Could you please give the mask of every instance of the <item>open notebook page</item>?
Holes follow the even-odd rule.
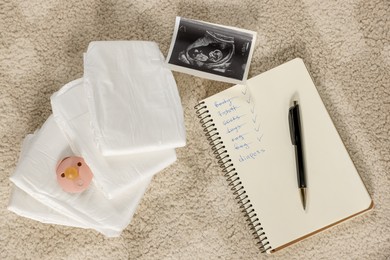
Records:
[[[371,207],[372,201],[343,144],[328,114],[305,66],[301,59],[295,59],[249,80],[247,86],[237,85],[204,100],[237,172],[256,212],[266,235],[272,251],[352,216]],[[303,210],[297,183],[294,148],[291,142],[288,120],[288,111],[293,97],[298,98],[300,104],[308,191],[307,211]]]

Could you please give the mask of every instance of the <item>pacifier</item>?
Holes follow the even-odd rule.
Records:
[[[91,170],[85,162],[83,158],[75,156],[66,157],[59,162],[56,170],[57,180],[60,185],[64,191],[71,193],[80,193],[88,188],[93,177]]]

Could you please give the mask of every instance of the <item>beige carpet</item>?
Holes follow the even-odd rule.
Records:
[[[356,1],[318,1],[310,0],[244,1],[154,0],[112,1],[1,0],[0,5],[0,170],[0,259],[390,259],[390,253],[390,2],[386,0]],[[174,72],[184,108],[187,133],[187,146],[177,150],[178,160],[174,165],[155,176],[131,223],[119,238],[108,239],[94,231],[44,224],[17,216],[6,209],[11,187],[9,177],[13,172],[19,155],[21,143],[26,134],[34,132],[52,114],[49,97],[64,84],[82,76],[82,55],[91,40],[148,40],[157,42],[163,53],[167,55],[176,15],[258,31],[258,37],[249,75],[253,76],[296,57],[303,58],[311,73],[321,96],[376,205],[373,211],[281,251],[272,257],[260,254],[216,161],[212,156],[192,108],[197,101],[232,85],[212,81]]]

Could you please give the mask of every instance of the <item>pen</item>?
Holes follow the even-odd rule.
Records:
[[[304,158],[302,142],[301,120],[300,116],[299,105],[297,101],[293,101],[293,106],[290,107],[289,112],[289,120],[290,132],[292,143],[295,148],[296,166],[298,185],[299,190],[304,211],[306,208],[306,188],[307,190],[305,174]]]

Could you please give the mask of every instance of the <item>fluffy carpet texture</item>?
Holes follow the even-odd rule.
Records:
[[[0,5],[0,212],[0,259],[390,259],[390,253],[390,2],[386,0],[358,1],[278,0],[274,1],[190,0],[69,1],[51,0],[1,0]],[[184,109],[188,145],[177,150],[178,158],[175,164],[156,175],[141,202],[131,223],[119,238],[107,238],[94,231],[46,224],[20,217],[6,209],[11,189],[9,178],[16,166],[23,138],[40,127],[51,113],[50,96],[68,82],[83,76],[83,54],[92,40],[145,40],[157,42],[163,54],[167,56],[176,15],[257,31],[258,35],[249,74],[250,78],[296,57],[303,57],[323,100],[375,204],[374,210],[269,256],[260,253],[242,214],[204,137],[193,108],[198,101],[231,86],[230,84],[213,81],[174,72]]]

